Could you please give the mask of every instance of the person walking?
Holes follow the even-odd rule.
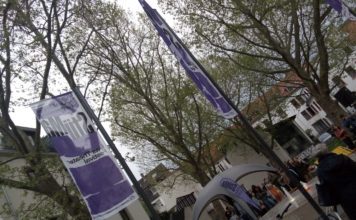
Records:
[[[336,203],[341,205],[344,211],[350,220],[356,220],[356,163],[348,157],[344,155],[339,155],[329,152],[326,144],[322,143],[317,145],[318,152],[317,155],[319,163],[318,167],[316,172],[319,179],[320,183],[327,187],[328,191],[332,196]]]

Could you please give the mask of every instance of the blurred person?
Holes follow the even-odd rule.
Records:
[[[275,186],[273,184],[267,183],[266,186],[266,188],[271,196],[278,202],[282,200],[283,198],[283,193]]]
[[[267,192],[260,187],[258,186],[252,185],[251,188],[252,188],[252,192],[255,194],[257,199],[263,201],[263,202],[269,210],[270,209],[276,204],[276,202],[271,196],[267,195]]]
[[[228,206],[227,205],[225,212],[225,216],[227,220],[231,220],[230,219],[232,215],[232,211],[230,207]]]
[[[344,129],[338,126],[333,126],[332,129],[333,136],[334,136],[338,139],[345,143],[349,149],[354,149],[355,147],[352,140],[347,133],[348,132]]]
[[[304,161],[299,159],[300,158],[294,157],[292,160],[293,165],[296,171],[300,177],[299,176],[299,180],[306,183],[307,181],[308,183],[309,178],[308,174],[309,174],[308,170],[309,166],[309,164]]]
[[[319,179],[320,183],[327,187],[328,191],[336,203],[341,205],[346,214],[350,220],[356,220],[356,163],[348,157],[341,154],[339,155],[329,152],[326,144],[322,143],[317,145],[318,152],[317,155],[319,162],[319,164],[316,172]]]
[[[354,135],[356,135],[356,115],[355,114],[348,116],[342,115],[340,116],[341,120],[341,126],[348,130],[349,131]]]

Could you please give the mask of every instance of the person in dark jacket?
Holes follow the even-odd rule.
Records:
[[[356,115],[354,114],[349,116],[342,115],[340,116],[341,120],[341,123],[342,127],[346,128],[347,129],[354,135],[356,135]]]
[[[344,155],[339,155],[332,153],[328,152],[327,146],[324,144],[318,144],[319,151],[318,155],[319,163],[317,170],[317,175],[321,183],[327,184],[330,189],[330,191],[336,200],[342,207],[350,220],[356,220],[356,163],[348,157]]]

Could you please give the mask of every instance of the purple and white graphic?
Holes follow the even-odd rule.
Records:
[[[244,188],[239,185],[233,180],[229,178],[222,178],[220,181],[220,185],[228,191],[230,192],[242,200],[258,209],[260,209],[259,205],[255,203],[245,191]]]
[[[198,64],[193,56],[185,46],[181,44],[179,39],[176,35],[162,18],[157,11],[153,9],[143,0],[139,0],[144,10],[147,14],[156,28],[158,32],[167,45],[183,67],[188,75],[192,79],[199,89],[214,107],[215,107],[219,114],[228,119],[233,118],[237,116],[237,112],[233,108],[223,96],[211,81],[204,70]]]
[[[335,10],[340,14],[341,13],[343,19],[346,20],[351,20],[356,21],[356,17],[355,15],[351,13],[350,9],[344,4],[342,0],[326,0],[326,4],[327,3]]]
[[[61,95],[32,104],[31,106],[42,126],[50,138],[51,143],[56,150],[82,195],[85,201],[93,219],[98,220],[105,219],[117,213],[122,209],[126,207],[132,202],[137,199],[137,195],[131,186],[126,177],[121,171],[118,165],[96,129],[94,125],[73,93],[69,92]]]

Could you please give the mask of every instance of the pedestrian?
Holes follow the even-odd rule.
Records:
[[[346,131],[347,130],[343,130],[345,129],[338,127],[340,126],[333,126],[332,128],[333,134],[335,137],[345,143],[349,149],[354,149],[355,147],[352,140],[348,135]]]
[[[277,187],[270,183],[267,183],[266,186],[267,191],[268,191],[275,201],[280,202],[283,198],[283,194]]]
[[[341,126],[345,128],[346,129],[347,129],[354,135],[356,135],[356,116],[355,114],[353,115],[348,116],[342,115],[340,116],[341,120]]]
[[[300,177],[299,176],[300,181],[307,183],[309,179],[308,174],[309,176],[308,170],[309,164],[304,161],[299,159],[300,158],[294,157],[292,160],[293,165],[296,171]]]
[[[225,216],[227,220],[231,220],[230,219],[232,215],[232,211],[230,207],[228,206],[227,205],[225,212]]]
[[[317,156],[319,163],[317,170],[317,175],[321,184],[325,186],[330,194],[332,198],[332,200],[341,205],[346,214],[350,220],[356,220],[356,163],[348,157],[341,154],[339,155],[329,152],[326,144],[322,143],[316,146],[318,150]]]
[[[262,188],[258,186],[252,185],[251,188],[252,188],[252,192],[255,193],[256,198],[259,200],[263,201],[263,202],[269,210],[270,209],[276,204],[276,202],[273,198],[269,196],[265,190],[262,190]]]
[[[306,182],[306,181],[303,175],[300,173],[299,172],[297,168],[297,164],[292,160],[288,160],[290,161],[287,161],[286,165],[291,175],[292,175],[299,181]],[[291,188],[296,189],[297,185],[292,181],[289,181],[289,186],[290,184]]]

